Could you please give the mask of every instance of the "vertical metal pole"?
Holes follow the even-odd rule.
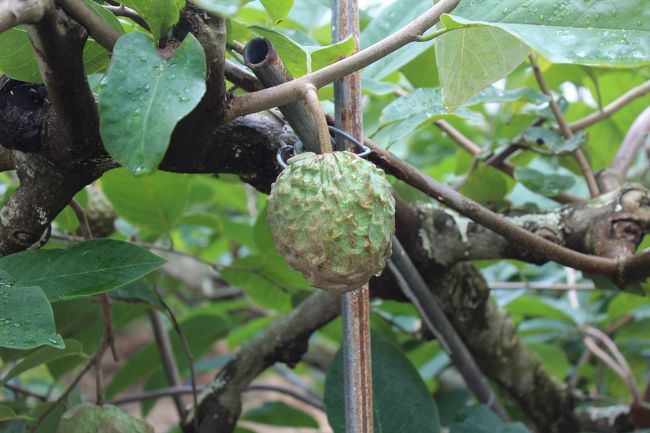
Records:
[[[373,433],[372,386],[370,332],[369,319],[369,294],[368,283],[357,290],[343,294],[342,300],[344,378],[346,425],[346,433]],[[357,72],[346,77],[342,80],[334,83],[336,126],[346,131],[361,141],[363,137],[362,120],[360,74]],[[333,41],[338,42],[352,34],[359,47],[359,21],[357,0],[332,0],[332,23]],[[344,137],[338,137],[336,150],[344,150],[340,147]],[[353,149],[352,143],[348,143],[346,148]]]

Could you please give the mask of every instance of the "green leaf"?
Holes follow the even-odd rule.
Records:
[[[419,0],[400,0],[384,8],[363,30],[360,35],[361,48],[366,48],[392,34],[420,16],[431,7],[431,2]],[[433,45],[434,41],[429,42],[412,43],[366,67],[362,73],[363,78],[372,78],[378,81],[396,71],[424,52]],[[431,75],[436,74],[432,70]]]
[[[57,334],[50,302],[41,288],[34,286],[22,286],[0,269],[0,320],[0,346],[15,349],[29,349],[44,345],[63,348],[64,344],[61,336]],[[7,256],[3,259],[14,257],[16,254]],[[39,263],[31,264],[38,267]]]
[[[477,121],[481,119],[481,116],[464,108],[461,108],[452,113],[447,112],[442,106],[441,99],[440,88],[418,88],[409,94],[394,100],[383,109],[380,123],[382,127],[392,124],[388,141],[389,144],[400,140],[406,137],[415,130],[423,126],[431,123],[440,118],[455,117],[462,117]]]
[[[646,0],[600,0],[596,2],[585,1],[535,0],[500,0],[487,2],[475,0],[463,0],[454,11],[453,21],[461,25],[489,25],[503,29],[540,53],[553,63],[574,63],[593,66],[635,67],[650,64],[650,19]]]
[[[548,344],[536,343],[527,345],[532,351],[536,353],[542,362],[545,370],[559,382],[563,382],[569,372],[570,364],[565,353],[561,348],[554,344]]]
[[[88,357],[83,353],[82,344],[74,340],[64,340],[65,348],[63,349],[46,346],[38,349],[27,356],[13,367],[1,380],[0,384],[6,383],[10,380],[26,371],[31,369],[58,359],[74,356],[84,358]]]
[[[439,433],[440,429],[438,414],[436,406],[419,374],[401,350],[394,346],[378,333],[372,333],[372,366],[374,413],[374,433],[391,432]],[[345,426],[342,351],[338,351],[327,374],[325,382],[325,400],[328,420],[335,433],[345,433]]]
[[[19,26],[10,29],[4,32],[0,33],[0,71],[11,78],[22,81],[34,83],[41,83],[42,79],[36,63],[35,56],[28,35],[26,26]],[[95,41],[89,38],[84,47],[83,55],[84,67],[87,74],[91,74],[102,71],[109,65],[109,53]]]
[[[263,268],[263,260],[256,256],[250,256],[237,260],[232,267],[223,269],[220,273],[222,278],[231,285],[242,288],[249,297],[258,305],[263,308],[282,312],[291,310],[291,294],[277,284],[267,275],[265,275]]]
[[[122,0],[121,3],[136,10],[148,24],[153,34],[156,42],[178,21],[180,11],[184,6],[185,1],[171,0]]]
[[[335,44],[323,46],[316,46],[302,45],[280,32],[255,25],[249,27],[254,32],[270,40],[273,44],[278,53],[285,63],[289,71],[295,78],[304,75],[309,72],[313,72],[335,62],[341,57],[347,56],[354,53],[356,45],[354,40],[351,36]]]
[[[294,0],[261,0],[262,4],[269,15],[274,22],[278,22],[286,18],[290,11],[293,6]]]
[[[572,176],[556,174],[546,174],[531,168],[525,167],[519,167],[515,169],[514,176],[516,180],[522,183],[525,187],[534,192],[546,196],[555,196],[569,189],[574,186],[575,180]]]
[[[525,59],[529,52],[529,48],[517,39],[501,29],[490,27],[468,27],[454,30],[439,37],[436,46],[436,57],[442,94],[442,102],[446,111],[453,111],[464,103],[486,86],[506,76],[511,72]],[[447,16],[443,22],[447,28],[459,27]]]
[[[211,13],[216,15],[220,15],[226,17],[236,14],[239,10],[242,4],[249,0],[189,0],[198,6],[203,9]]]
[[[4,405],[0,405],[0,423],[2,423],[14,420],[30,420],[33,418],[28,416],[16,414],[12,408],[8,406]]]
[[[119,215],[138,227],[146,229],[156,234],[168,233],[173,229],[185,210],[189,189],[189,176],[164,172],[157,172],[153,175],[140,178],[133,177],[125,169],[117,169],[105,174],[101,180],[102,189]]]
[[[551,129],[539,127],[531,127],[524,131],[524,139],[539,146],[544,146],[550,149],[552,155],[563,155],[574,151],[582,146],[586,139],[586,134],[584,131],[580,131],[570,138],[566,140],[555,131]]]
[[[67,249],[47,249],[26,251],[6,256],[0,259],[0,268],[16,285],[31,286],[40,286],[51,302],[96,294],[108,291],[136,280],[158,268],[164,264],[164,260],[144,249],[130,243],[111,239],[96,239],[77,244]],[[33,315],[26,313],[25,318]]]
[[[294,408],[282,402],[267,402],[248,411],[242,416],[242,420],[276,426],[291,427],[318,428],[319,424],[313,417],[304,412]]]
[[[487,406],[481,405],[467,408],[462,416],[462,419],[458,420],[450,425],[450,433],[531,433],[524,424],[517,422],[504,422],[492,411]]]
[[[205,55],[201,46],[191,32],[168,60],[162,60],[148,36],[138,32],[133,32],[120,37],[115,46],[111,63],[99,96],[100,132],[106,149],[121,165],[125,166],[134,174],[139,175],[155,171],[167,150],[174,127],[184,117],[199,103],[206,90],[205,80],[206,74]]]
[[[461,193],[472,199],[480,201],[497,201],[502,199],[509,191],[509,186],[504,174],[497,170],[489,166],[481,165],[470,175],[460,190]]]
[[[528,294],[519,297],[505,306],[505,308],[511,315],[518,314],[529,317],[539,317],[559,319],[570,323],[574,323],[574,319],[563,311],[540,298],[533,295]]]

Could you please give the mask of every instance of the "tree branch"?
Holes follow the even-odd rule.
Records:
[[[650,80],[636,87],[631,89],[621,96],[606,106],[601,110],[591,114],[582,119],[569,124],[570,129],[574,132],[576,132],[586,128],[604,119],[609,117],[636,99],[650,93]]]
[[[326,324],[339,314],[340,306],[340,297],[323,291],[317,291],[306,299],[287,315],[276,320],[260,335],[244,347],[219,373],[213,382],[203,390],[199,398],[199,406],[191,411],[184,421],[183,429],[186,433],[211,433],[216,432],[227,433],[233,430],[241,410],[241,394],[262,371],[277,362],[283,362],[289,365],[295,365],[306,351],[309,337],[313,332]],[[199,425],[198,432],[193,427],[193,417],[198,417]]]
[[[565,139],[569,139],[573,136],[573,132],[567,123],[562,112],[551,91],[544,80],[542,73],[538,65],[534,54],[529,54],[529,60],[539,86],[543,93],[549,96],[549,105],[553,113],[560,128],[561,133]],[[573,153],[586,181],[592,197],[600,196],[600,191],[593,172],[589,163],[584,153],[581,148],[577,148]]]
[[[624,183],[630,168],[637,157],[639,152],[643,147],[650,132],[650,107],[648,107],[637,117],[629,129],[622,143],[612,161],[610,167],[599,174],[599,180],[605,190],[612,190]]]
[[[21,24],[32,24],[41,20],[48,10],[52,9],[53,5],[51,0],[0,0],[0,33]]]
[[[442,0],[429,10],[397,32],[371,46],[333,64],[282,85],[236,97],[231,102],[224,119],[230,120],[243,115],[287,104],[302,98],[304,87],[309,84],[319,88],[342,78],[369,65],[411,42],[416,41],[417,37],[437,23],[442,14],[450,12],[457,4],[459,0]]]

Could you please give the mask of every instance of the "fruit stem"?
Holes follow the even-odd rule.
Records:
[[[312,115],[318,131],[318,139],[321,153],[328,153],[333,151],[327,121],[318,97],[316,88],[312,85],[307,85],[303,93],[304,99]]]

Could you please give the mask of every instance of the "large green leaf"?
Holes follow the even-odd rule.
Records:
[[[16,414],[12,408],[8,406],[4,405],[0,405],[0,423],[2,423],[13,420],[30,420],[33,418],[28,416]]]
[[[545,196],[554,196],[566,191],[575,185],[575,179],[571,176],[567,175],[543,173],[534,169],[527,167],[519,167],[515,169],[514,175],[515,179],[523,184],[527,189]]]
[[[506,76],[525,59],[529,52],[528,47],[512,36],[500,29],[491,27],[468,27],[455,30],[441,36],[436,46],[436,57],[442,94],[442,102],[446,111],[453,111],[486,86]],[[455,23],[448,18],[444,23],[447,27],[453,27]]]
[[[378,333],[372,333],[372,364],[374,415],[374,433],[388,432],[395,433],[417,432],[422,433],[439,433],[440,429],[438,414],[436,406],[424,383],[416,370],[401,350],[393,345]],[[325,400],[329,422],[335,433],[345,433],[345,426],[342,352],[339,350],[327,374],[325,385]]]
[[[27,28],[23,26],[19,26],[0,33],[0,71],[11,78],[22,81],[36,83],[41,83],[42,81],[36,62],[35,56],[27,33]],[[103,70],[109,65],[109,53],[91,38],[86,43],[83,53],[84,67],[87,74],[92,74]]]
[[[647,4],[647,0],[601,0],[597,1],[535,0],[463,0],[453,12],[453,21],[462,26],[478,24],[497,27],[513,35],[554,63],[575,63],[593,66],[602,66],[631,67],[650,64],[650,9]]]
[[[401,0],[393,3],[383,9],[362,31],[360,37],[361,48],[365,48],[376,43],[400,29],[418,17],[431,7],[431,2],[419,0]],[[380,80],[405,65],[431,47],[434,42],[423,42],[421,43],[412,43],[366,67],[362,73],[362,77]],[[431,75],[436,73],[432,70]]]
[[[111,156],[135,174],[139,175],[155,171],[167,150],[174,127],[184,117],[198,104],[205,92],[206,65],[204,52],[200,44],[190,32],[169,60],[163,60],[147,36],[139,32],[132,32],[121,37],[116,43],[107,76],[100,92],[99,104],[100,118],[100,132],[105,146]]]
[[[173,228],[185,210],[189,189],[189,176],[157,171],[154,175],[138,178],[133,177],[126,170],[118,169],[105,174],[101,181],[102,189],[119,215],[135,225],[148,230],[157,234],[169,233]]]
[[[294,0],[261,0],[261,2],[273,21],[276,22],[280,21],[286,18],[289,13],[290,12],[294,2]]]
[[[64,347],[63,339],[56,332],[52,309],[47,297],[40,287],[32,286],[22,286],[0,269],[0,320],[0,346],[15,349],[29,349],[44,345],[60,348]]]
[[[2,379],[0,383],[5,383],[15,377],[31,369],[55,360],[71,356],[85,358],[86,356],[83,351],[81,343],[74,340],[65,340],[65,348],[63,349],[46,346],[38,349],[27,356],[15,365]]]
[[[349,37],[335,44],[324,46],[301,45],[284,34],[277,31],[258,26],[249,26],[256,33],[270,40],[285,63],[289,71],[294,77],[298,77],[310,72],[320,69],[335,62],[341,57],[347,56],[355,52],[356,45],[353,37]]]
[[[189,0],[193,3],[205,10],[213,14],[220,15],[225,17],[236,14],[243,3],[249,0]]]
[[[25,251],[0,258],[0,269],[15,285],[30,286],[40,286],[51,302],[61,300],[97,294],[122,286],[146,275],[164,264],[164,260],[144,249],[130,243],[111,239],[97,239],[77,244],[67,249],[56,249]],[[32,316],[26,312],[25,317]]]
[[[455,117],[463,117],[477,121],[482,118],[479,114],[464,108],[460,108],[451,113],[444,109],[442,105],[440,88],[418,88],[409,94],[394,100],[383,109],[379,125],[383,128],[389,127],[386,140],[388,144],[398,141],[406,137],[415,130],[423,126],[431,123],[440,118]]]
[[[122,0],[121,3],[134,9],[142,16],[149,26],[153,34],[156,41],[168,31],[179,19],[179,12],[184,6],[186,0]]]

